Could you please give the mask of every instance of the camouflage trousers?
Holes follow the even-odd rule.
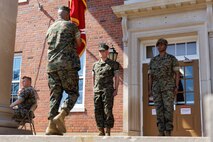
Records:
[[[62,71],[48,72],[48,84],[51,92],[50,93],[50,109],[48,119],[53,119],[58,113],[58,112],[60,105],[61,100],[63,96],[63,91],[65,91],[68,95],[61,107],[63,109],[69,114],[70,111],[74,106],[79,96],[79,88],[78,83],[79,79],[78,72],[77,70],[60,70]]]
[[[166,90],[168,91],[157,92],[153,92],[153,97],[156,109],[157,117],[157,125],[158,129],[160,132],[167,131],[172,131],[173,129],[173,115],[174,107],[173,109],[174,99],[174,95],[173,90]]]
[[[20,122],[27,114],[29,110],[25,109],[19,109],[21,108],[17,109],[14,109],[14,114],[12,118],[13,119],[18,122]]]
[[[94,95],[94,110],[96,123],[98,128],[112,128],[114,127],[114,123],[113,108],[113,103],[114,99],[113,92],[115,90],[106,90],[108,91],[95,92]]]

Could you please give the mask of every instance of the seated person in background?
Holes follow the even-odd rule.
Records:
[[[23,119],[30,110],[34,111],[37,106],[37,103],[38,95],[36,91],[31,85],[31,77],[25,76],[22,79],[22,84],[23,88],[18,92],[18,99],[9,106],[12,108],[16,107],[14,106],[19,106],[15,109],[14,110],[14,114],[13,119],[17,121],[20,121],[18,120]]]

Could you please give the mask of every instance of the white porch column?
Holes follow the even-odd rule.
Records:
[[[212,2],[208,2],[207,5],[206,11],[207,15],[207,19],[208,33],[209,46],[210,56],[210,72],[211,76],[210,74],[211,78],[210,76],[211,80],[211,93],[213,93],[213,7]]]
[[[205,125],[206,123],[205,127],[206,129],[205,131],[207,132],[207,136],[208,136],[210,140],[208,141],[212,142],[213,140],[213,109],[211,109],[213,106],[213,95],[211,94],[212,95],[207,95],[205,98],[205,123],[206,121]]]
[[[129,59],[128,46],[128,35],[127,22],[127,18],[128,17],[124,16],[122,18],[122,27],[123,37],[122,39],[124,48],[123,63],[124,74],[123,75],[123,104],[126,104],[124,105],[123,106],[123,132],[127,134],[129,133],[129,104],[130,106],[129,101],[129,82],[128,71],[129,73],[128,64]]]
[[[213,32],[209,32],[209,48],[210,54],[209,52],[210,56],[210,67],[211,81],[211,93],[213,93]]]
[[[13,122],[11,118],[13,114],[13,111],[9,108],[10,100],[11,89],[12,73],[13,58],[15,41],[16,26],[17,10],[18,4],[18,0],[0,0],[0,11],[1,9],[0,16],[0,66],[0,130],[1,130],[5,127],[17,127],[17,123]]]

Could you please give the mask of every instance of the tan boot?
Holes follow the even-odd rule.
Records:
[[[165,136],[171,136],[171,131],[166,131],[165,134]]]
[[[57,129],[55,124],[54,124],[52,120],[49,120],[49,123],[47,129],[46,127],[46,131],[45,134],[48,135],[63,135],[63,133],[62,133]]]
[[[65,110],[63,108],[60,113],[56,116],[54,117],[53,121],[56,125],[57,126],[59,131],[63,133],[66,133],[65,121],[64,120],[66,115],[67,117],[67,114]]]
[[[105,136],[105,133],[104,128],[98,128],[99,132],[98,136]]]
[[[110,133],[111,129],[110,128],[106,128],[106,135],[109,136],[110,136]]]

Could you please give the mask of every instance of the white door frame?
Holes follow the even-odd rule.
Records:
[[[200,96],[201,112],[201,120],[202,136],[204,131],[203,118],[202,100],[205,95],[211,93],[210,70],[209,52],[208,37],[207,25],[204,23],[200,23],[200,24],[188,26],[189,25],[182,25],[182,27],[170,28],[163,28],[155,30],[144,31],[140,30],[134,31],[128,30],[129,41],[126,48],[124,46],[124,64],[127,68],[127,71],[124,70],[124,83],[127,85],[124,85],[124,105],[126,101],[128,103],[124,108],[124,112],[128,112],[127,117],[124,117],[124,121],[129,123],[124,123],[124,131],[132,132],[131,131],[139,132],[141,136],[143,134],[142,130],[143,126],[143,113],[142,102],[143,82],[142,81],[143,79],[141,74],[142,70],[142,66],[143,52],[141,49],[140,43],[144,38],[153,37],[165,37],[169,35],[182,34],[195,33],[198,37],[199,49],[199,68],[200,90],[201,98]],[[138,128],[138,124],[140,124],[140,128]],[[138,112],[141,115],[137,115]],[[140,106],[138,109],[138,105]]]

